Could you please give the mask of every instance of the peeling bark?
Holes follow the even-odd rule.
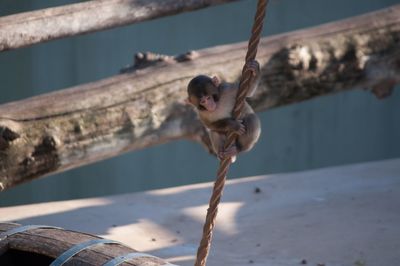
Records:
[[[0,106],[0,187],[5,189],[38,177],[72,168],[127,152],[183,138],[199,141],[209,148],[209,139],[195,112],[184,103],[187,82],[196,74],[216,75],[227,81],[237,81],[240,77],[247,43],[238,43],[198,51],[188,60],[159,60],[144,69],[141,64],[131,72],[88,84]],[[332,93],[353,89],[367,89],[381,97],[388,95],[393,86],[400,82],[400,4],[384,10],[342,21],[263,39],[259,45],[258,59],[261,65],[262,78],[260,86],[251,102],[255,110],[259,111]]]

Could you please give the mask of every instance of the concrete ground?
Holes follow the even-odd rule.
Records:
[[[270,175],[232,180],[227,183],[218,216],[208,265],[292,266],[296,265],[343,266],[400,266],[400,158],[386,161],[368,163],[295,173]],[[117,196],[0,208],[0,221],[5,222],[13,221],[24,224],[41,224],[52,225],[95,234],[122,242],[138,250],[168,259],[170,262],[184,266],[192,265],[201,233],[212,184],[207,183]]]

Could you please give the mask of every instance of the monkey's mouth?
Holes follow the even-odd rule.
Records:
[[[214,111],[217,107],[217,105],[213,98],[210,96],[203,96],[200,100],[200,105],[208,111]]]
[[[216,107],[216,103],[214,102],[208,102],[204,104],[203,103],[204,108],[208,111],[215,111]]]

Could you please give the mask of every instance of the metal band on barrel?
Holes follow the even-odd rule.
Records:
[[[155,256],[144,253],[134,252],[135,253],[130,253],[116,257],[113,259],[104,264],[103,266],[117,266],[132,259],[137,258],[146,258],[144,257],[157,258]],[[171,266],[175,266],[172,264],[166,263],[162,265]]]
[[[103,239],[93,239],[76,245],[72,247],[63,253],[50,264],[50,266],[61,266],[66,262],[72,257],[83,250],[93,246],[105,244],[120,244],[119,242],[111,240]]]
[[[130,253],[116,257],[113,259],[104,264],[103,266],[116,266],[121,264],[122,263],[135,258],[146,257],[151,257],[156,258],[153,256],[148,254],[135,252],[134,253]]]
[[[7,231],[0,233],[0,241],[2,241],[12,235],[30,230],[35,229],[41,228],[42,229],[63,229],[61,228],[52,226],[42,225],[25,225],[27,226],[23,226],[15,227]]]

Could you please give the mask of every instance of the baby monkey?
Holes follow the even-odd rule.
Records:
[[[196,108],[200,119],[204,125],[208,130],[214,153],[221,160],[227,157],[231,157],[231,161],[234,162],[238,153],[250,150],[258,140],[261,132],[260,120],[249,104],[245,102],[240,120],[234,119],[232,114],[236,99],[236,95],[238,90],[238,84],[222,82],[215,76],[211,78],[204,75],[198,75],[189,82],[187,89],[188,93],[188,102]],[[252,97],[258,85],[260,78],[260,70],[259,63],[254,60],[249,62],[245,66],[245,70],[251,71],[252,75],[250,83],[250,88],[247,97]],[[235,145],[227,149],[223,148],[226,140],[228,132],[234,131],[238,135]]]

